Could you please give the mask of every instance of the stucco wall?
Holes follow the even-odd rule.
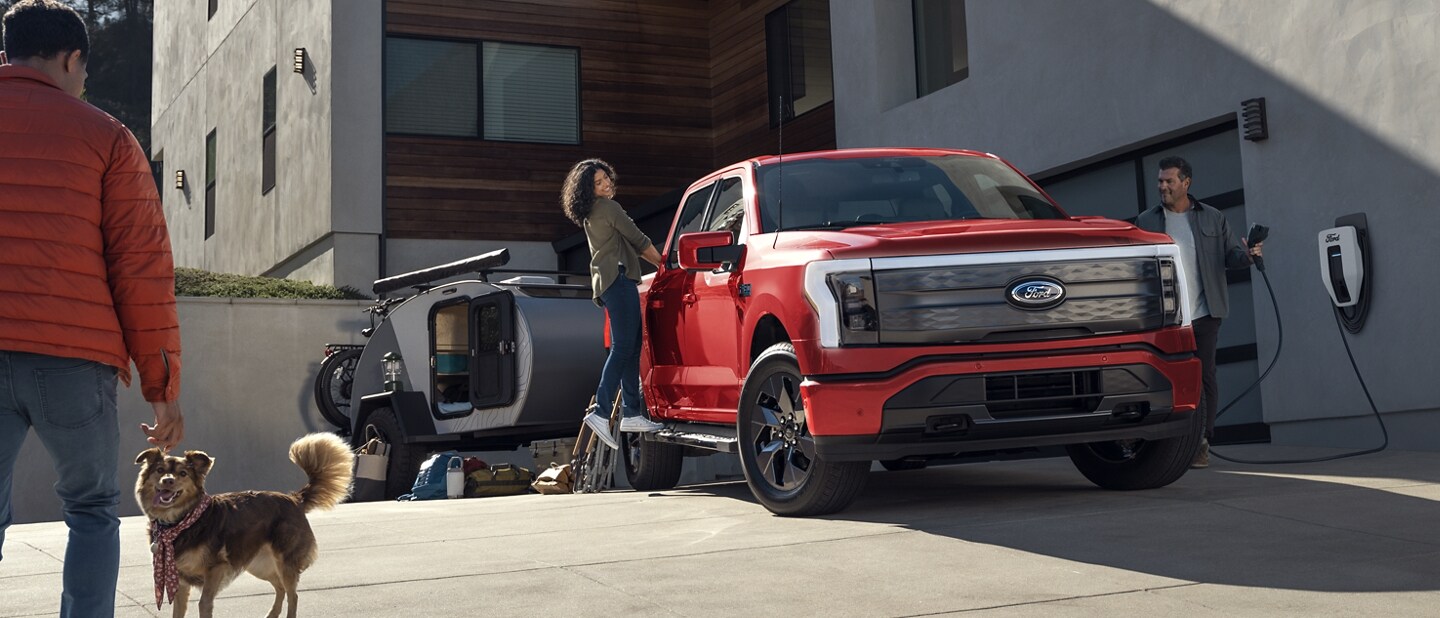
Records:
[[[162,187],[178,265],[245,274],[269,274],[359,287],[378,276],[382,201],[380,87],[381,0],[334,2],[330,0],[255,0],[248,2],[222,2],[215,16],[207,20],[203,2],[162,2],[156,6],[153,132],[154,150],[163,156],[167,181]],[[263,129],[262,124],[263,77],[273,66],[276,70],[276,185],[262,194]],[[217,135],[217,194],[213,237],[205,239],[205,137],[213,128]],[[292,70],[294,48],[306,49],[306,69],[299,75]],[[189,185],[184,191],[172,188],[175,169],[185,169]],[[309,252],[319,243],[341,254],[311,264],[322,252]],[[331,233],[366,237],[333,240]]]
[[[1207,0],[1202,2],[1101,0],[1083,3],[1037,0],[1021,4],[967,1],[969,79],[916,100],[909,3],[879,0],[835,0],[832,11],[834,47],[838,143],[843,147],[885,145],[963,147],[996,152],[1031,174],[1066,168],[1183,134],[1234,115],[1243,99],[1265,96],[1269,109],[1270,140],[1240,143],[1247,218],[1272,226],[1266,260],[1286,331],[1282,358],[1262,389],[1264,412],[1276,441],[1360,445],[1379,442],[1364,397],[1348,364],[1319,275],[1315,235],[1341,214],[1367,212],[1374,241],[1374,302],[1366,329],[1349,341],[1379,409],[1393,414],[1392,435],[1411,448],[1440,448],[1440,435],[1427,431],[1440,407],[1432,347],[1440,340],[1440,322],[1416,317],[1416,309],[1440,301],[1440,289],[1415,282],[1434,281],[1434,230],[1440,229],[1440,210],[1429,206],[1440,172],[1440,99],[1440,7],[1425,1],[1316,0],[1302,3]],[[1269,299],[1257,291],[1253,301],[1261,364],[1274,356],[1278,339]],[[1347,418],[1318,433],[1299,420]]]

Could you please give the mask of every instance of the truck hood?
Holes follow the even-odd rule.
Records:
[[[817,230],[782,232],[778,246],[793,249],[827,250],[836,259],[1022,251],[1171,243],[1169,236],[1143,231],[1129,223],[1097,217],[1079,217],[1060,220],[1017,220],[987,219],[906,223],[862,226],[839,230]]]

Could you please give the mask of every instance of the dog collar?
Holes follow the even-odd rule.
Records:
[[[211,496],[202,494],[201,502],[182,520],[175,524],[165,524],[157,520],[150,520],[150,530],[157,610],[162,607],[167,594],[172,605],[178,590],[178,571],[175,559],[174,542],[176,538],[198,520],[211,503]]]

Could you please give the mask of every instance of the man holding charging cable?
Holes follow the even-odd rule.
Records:
[[[1226,217],[1221,211],[1198,201],[1189,193],[1192,177],[1192,168],[1183,158],[1172,156],[1159,161],[1158,187],[1161,204],[1145,211],[1136,218],[1136,226],[1147,231],[1169,234],[1179,248],[1186,279],[1185,284],[1191,292],[1189,308],[1199,356],[1202,362],[1202,411],[1206,414],[1203,439],[1191,467],[1202,468],[1209,466],[1209,442],[1213,435],[1218,399],[1215,358],[1220,324],[1229,312],[1226,270],[1246,268],[1262,257],[1262,241],[1251,247],[1231,233]]]

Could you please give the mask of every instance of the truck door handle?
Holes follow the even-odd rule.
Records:
[[[694,293],[685,293],[682,297],[682,302],[686,305],[692,305],[697,302],[698,298]]]

